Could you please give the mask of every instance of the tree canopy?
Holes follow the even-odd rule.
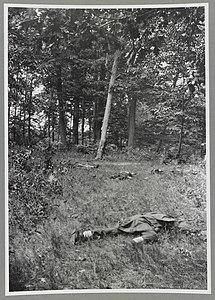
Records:
[[[9,47],[8,66],[8,88],[9,142],[15,144],[31,146],[42,140],[48,144],[59,143],[66,147],[80,144],[86,145],[100,141],[107,96],[111,93],[110,114],[106,128],[105,143],[115,144],[119,148],[126,147],[151,148],[158,152],[164,149],[171,149],[175,156],[180,157],[183,148],[190,153],[195,152],[205,140],[205,18],[204,7],[170,8],[100,9],[73,9],[27,8],[10,7],[8,22],[8,43]],[[110,82],[112,76],[113,64],[116,51],[118,51],[116,77],[111,87]]]

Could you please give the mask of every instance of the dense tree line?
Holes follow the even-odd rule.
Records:
[[[137,146],[141,148],[150,147],[159,152],[165,148],[171,149],[175,157],[180,157],[183,148],[188,154],[196,150],[200,151],[200,145],[205,142],[205,16],[203,7],[136,9],[67,9],[21,8],[9,8],[8,25],[8,89],[9,142],[14,145],[31,146],[44,139],[48,145],[59,143],[64,147],[82,144],[87,145],[100,142],[96,158],[101,158],[106,143],[114,144],[120,148],[127,146],[131,148]]]

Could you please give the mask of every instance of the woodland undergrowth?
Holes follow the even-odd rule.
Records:
[[[56,290],[73,289],[207,289],[207,235],[206,174],[205,163],[201,160],[179,164],[174,161],[164,164],[158,156],[151,160],[145,152],[131,153],[107,153],[102,161],[94,161],[94,154],[81,154],[73,151],[63,152],[55,152],[43,150],[35,147],[33,151],[23,149],[9,150],[9,199],[8,203],[9,219],[9,275],[10,291]],[[82,231],[113,226],[127,217],[150,211],[163,213],[189,221],[192,230],[182,231],[177,228],[159,233],[158,241],[153,243],[133,245],[132,240],[134,236],[122,234],[106,236],[102,238],[74,244],[73,231]],[[132,178],[121,180],[117,178],[113,180],[113,175],[125,171],[135,174]],[[92,169],[90,165],[98,166]]]

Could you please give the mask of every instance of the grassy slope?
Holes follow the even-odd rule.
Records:
[[[59,289],[105,289],[132,288],[139,289],[150,288],[199,289],[206,289],[207,253],[207,244],[205,235],[206,225],[206,195],[205,172],[204,167],[195,165],[161,165],[145,161],[136,162],[119,160],[119,158],[101,161],[98,169],[89,169],[74,167],[67,162],[86,162],[90,158],[75,156],[71,153],[57,155],[55,159],[55,176],[63,188],[63,196],[56,196],[49,205],[53,207],[52,215],[42,224],[38,227],[38,232],[26,239],[19,231],[13,241],[16,249],[17,272],[22,278],[21,286],[28,290]],[[131,243],[133,236],[127,235],[108,236],[98,240],[91,240],[77,245],[73,245],[72,234],[73,230],[88,230],[100,227],[108,227],[113,225],[127,217],[149,211],[160,212],[190,220],[191,226],[199,231],[187,234],[178,230],[160,233],[158,242],[151,244],[141,244],[136,246]],[[110,179],[110,176],[123,170],[137,173],[132,179],[121,180],[115,179]],[[158,167],[162,168],[163,174],[152,174],[151,170]],[[171,172],[176,169],[175,173]]]

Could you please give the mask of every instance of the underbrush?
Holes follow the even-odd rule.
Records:
[[[160,160],[154,160],[134,159],[136,155],[118,154],[107,157],[101,161],[94,161],[92,155],[82,155],[81,153],[67,152],[52,153],[48,150],[35,151],[26,156],[25,150],[19,150],[10,154],[9,183],[9,211],[10,291],[80,289],[207,289],[207,273],[206,180],[204,164],[185,164],[177,165],[173,162],[167,165],[162,164]],[[149,211],[158,212],[171,215],[189,223],[189,230],[182,230],[175,228],[169,231],[163,231],[158,234],[158,241],[153,243],[132,244],[133,235],[122,234],[105,236],[99,239],[86,241],[78,244],[74,244],[74,232],[110,227],[130,216],[143,213]],[[113,175],[125,171],[132,172],[133,177],[120,179]],[[21,159],[17,160],[20,155]]]

